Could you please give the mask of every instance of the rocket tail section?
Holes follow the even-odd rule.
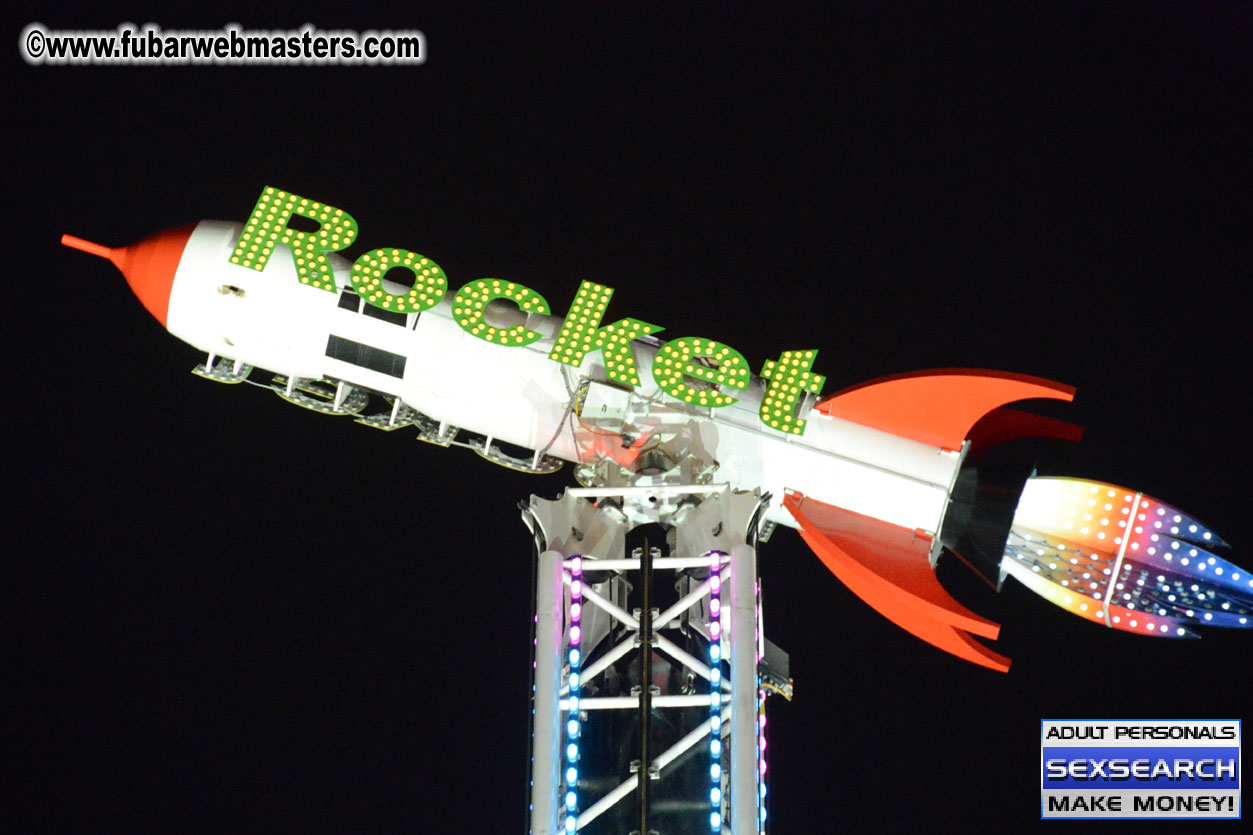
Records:
[[[1028,480],[1019,501],[1001,562],[1001,575],[1014,577],[1043,598],[1079,616],[1111,628],[1156,637],[1198,637],[1192,626],[1253,627],[1253,574],[1221,556],[1231,548],[1216,533],[1191,516],[1150,496],[1116,485],[1080,479],[1035,477]]]
[[[824,564],[850,589],[873,608],[915,636],[958,657],[1004,673],[1011,662],[974,639],[973,634],[995,640],[1000,626],[975,614],[955,600],[942,588],[929,563],[932,537],[789,492],[783,503],[800,525],[802,537]]]

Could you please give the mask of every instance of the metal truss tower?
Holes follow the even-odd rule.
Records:
[[[786,655],[763,639],[757,564],[758,525],[768,496],[730,490],[726,484],[694,484],[618,471],[631,483],[568,489],[556,501],[532,497],[522,512],[534,535],[537,563],[530,826],[532,835],[579,833],[594,835],[721,833],[748,834],[765,832],[765,698],[769,691],[791,696]]]

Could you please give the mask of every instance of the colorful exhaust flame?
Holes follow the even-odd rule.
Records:
[[[1195,625],[1249,628],[1253,612],[1253,575],[1216,554],[1230,549],[1227,543],[1198,521],[1161,501],[1115,485],[1072,478],[1033,478],[1028,481],[1020,499],[1001,565],[1001,569],[1047,600],[1075,614],[1116,629],[1161,637],[1199,637],[1188,626]]]

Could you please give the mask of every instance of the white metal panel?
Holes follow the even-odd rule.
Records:
[[[284,374],[343,379],[399,397],[432,418],[526,448],[542,449],[557,435],[549,454],[575,461],[577,455],[568,429],[557,432],[578,375],[605,379],[600,353],[590,353],[576,372],[549,359],[547,355],[559,318],[530,316],[528,325],[548,335],[542,342],[518,348],[498,346],[467,334],[452,320],[450,299],[420,316],[414,329],[339,308],[336,294],[313,290],[298,282],[289,249],[279,246],[262,273],[229,264],[240,224],[206,221],[198,225],[188,242],[171,291],[169,330],[200,349]],[[909,528],[936,531],[959,460],[935,448],[869,427],[811,412],[804,436],[791,436],[766,429],[756,416],[764,384],[755,378],[735,405],[719,410],[697,409],[667,399],[666,421],[697,420],[702,441],[721,465],[715,476],[739,489],[761,488],[775,497],[766,519],[788,525],[796,524],[780,505],[786,488],[822,501]],[[406,357],[405,377],[399,379],[325,356],[330,333]],[[661,395],[651,375],[654,347],[635,343],[642,384],[637,393],[644,397]],[[337,281],[346,284],[349,264],[332,254]],[[223,284],[242,288],[244,296],[218,292]]]

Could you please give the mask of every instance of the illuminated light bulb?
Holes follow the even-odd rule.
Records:
[[[571,762],[577,762],[579,750],[576,744],[571,743],[567,749],[567,759]],[[569,801],[569,805],[573,805],[573,801]]]
[[[580,644],[581,632],[579,625],[571,625],[569,632],[569,642],[572,646]]]
[[[577,784],[578,773],[576,767],[569,767],[566,772],[566,778],[567,784],[572,786]]]

